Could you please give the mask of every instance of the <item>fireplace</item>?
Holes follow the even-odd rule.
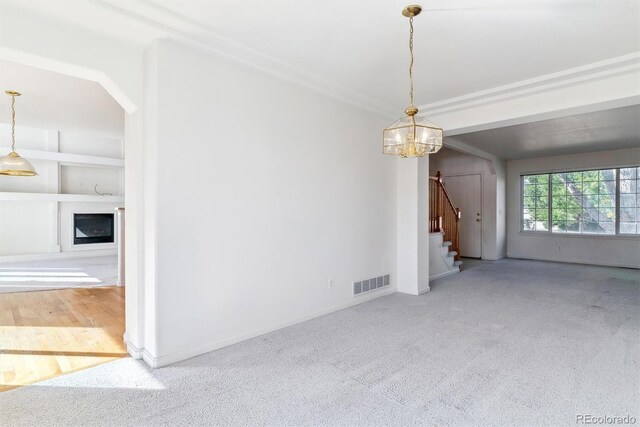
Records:
[[[113,243],[115,234],[114,231],[114,214],[108,213],[74,213],[74,245],[102,243]]]

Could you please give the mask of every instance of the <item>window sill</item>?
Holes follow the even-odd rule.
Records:
[[[526,236],[553,237],[585,238],[607,239],[618,240],[636,240],[640,239],[640,234],[631,235],[633,234],[619,234],[615,235],[595,234],[562,233],[547,232],[539,231],[520,231],[519,234]]]

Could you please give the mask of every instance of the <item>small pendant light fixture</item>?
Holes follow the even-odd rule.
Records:
[[[11,141],[12,139],[11,152],[7,155],[1,158],[0,159],[0,175],[19,176],[35,176],[37,174],[30,162],[20,156],[15,150],[15,97],[21,95],[21,93],[14,91],[8,91],[10,90],[4,92],[11,97],[12,126],[11,133]]]
[[[442,146],[443,136],[443,129],[424,118],[416,115],[419,110],[414,106],[413,81],[413,65],[414,61],[413,50],[413,20],[423,9],[418,5],[410,5],[403,9],[402,14],[409,18],[410,28],[409,48],[410,56],[409,74],[410,84],[410,105],[404,110],[407,115],[383,130],[383,154],[397,155],[404,158],[415,157],[421,157],[438,152]]]

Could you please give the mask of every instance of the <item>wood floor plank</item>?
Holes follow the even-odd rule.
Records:
[[[127,355],[122,338],[124,331],[124,288],[116,287],[72,289],[14,293],[0,293],[0,392],[17,387],[104,363]]]

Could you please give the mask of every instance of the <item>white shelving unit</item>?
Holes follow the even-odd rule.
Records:
[[[28,178],[32,181],[38,180],[40,183],[33,183],[33,188],[13,187],[5,182],[4,186],[0,185],[0,201],[39,201],[62,202],[114,202],[119,203],[124,202],[122,175],[124,168],[124,159],[120,158],[59,152],[59,132],[49,131],[43,149],[20,149],[20,154],[34,163],[44,164],[43,177]],[[119,181],[117,188],[107,192],[113,194],[103,196],[93,193],[93,185],[87,182],[81,192],[68,191],[64,184],[65,169],[70,170],[74,168],[86,168],[89,173],[92,168],[97,171],[101,171],[104,179],[105,170],[113,170],[115,181]],[[11,147],[0,146],[0,153],[9,152]],[[51,173],[52,163],[56,164],[57,173]]]
[[[108,196],[76,194],[44,193],[31,193],[9,192],[0,192],[0,201],[31,201],[54,202],[105,202],[124,203],[124,196]]]
[[[70,131],[60,131],[29,128],[21,128],[19,133],[22,137],[18,150],[21,156],[31,161],[39,175],[32,177],[0,177],[0,219],[15,224],[21,224],[19,230],[9,226],[0,239],[9,240],[19,233],[28,237],[21,248],[0,247],[0,262],[3,258],[57,256],[62,252],[71,253],[115,253],[116,244],[78,246],[73,244],[73,213],[97,213],[114,212],[115,208],[124,207],[124,165],[122,141],[107,137]],[[0,146],[0,153],[10,152],[10,147]]]
[[[36,150],[20,149],[21,156],[28,159],[39,160],[44,160],[55,161],[59,163],[66,164],[90,165],[101,166],[124,167],[124,159],[120,158],[114,158],[68,153],[63,153],[51,151]],[[0,153],[7,153],[11,151],[9,147],[0,147]]]

